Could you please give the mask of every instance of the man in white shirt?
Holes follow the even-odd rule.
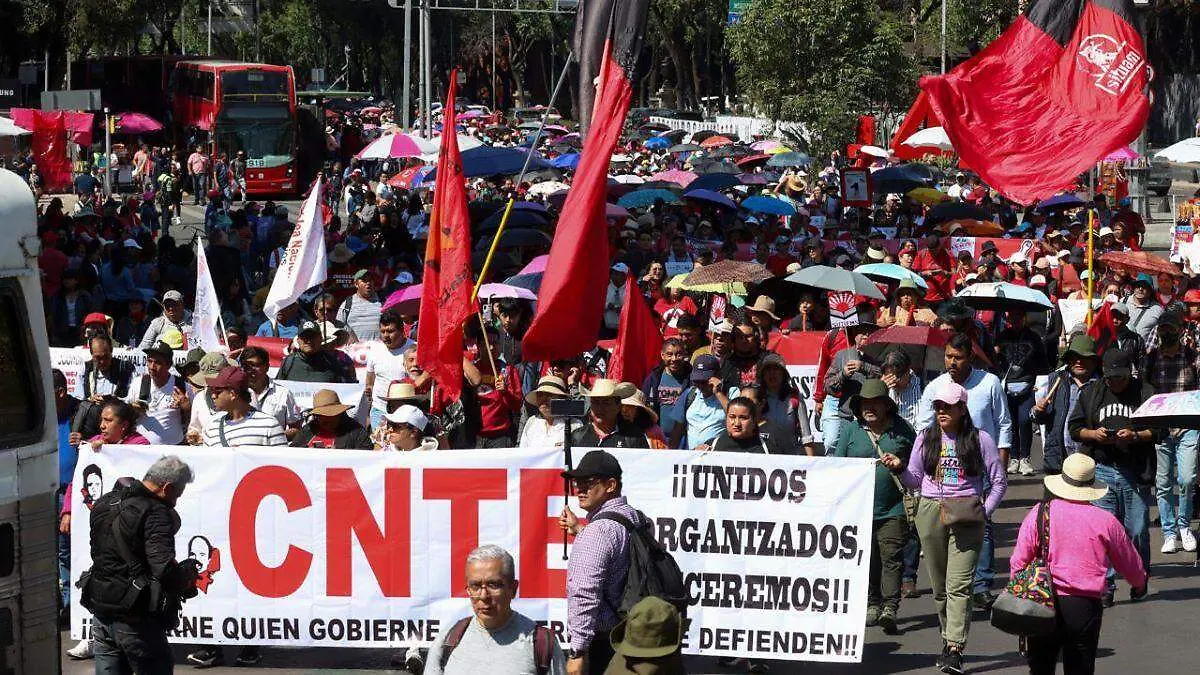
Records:
[[[184,419],[190,419],[191,405],[183,380],[171,373],[173,358],[173,348],[161,341],[143,350],[147,358],[147,373],[135,378],[125,399],[141,414],[136,427],[138,432],[147,438],[152,445],[173,445],[181,443],[185,436]]]
[[[626,279],[630,269],[625,263],[617,263],[611,267],[610,282],[607,288],[605,309],[603,317],[604,329],[602,337],[615,337],[619,327],[620,315],[624,302]]]
[[[242,369],[246,372],[252,406],[257,410],[273,417],[285,428],[285,433],[292,430],[288,427],[300,421],[300,411],[292,393],[268,377],[269,356],[265,349],[255,346],[250,346],[243,349],[239,358]]]
[[[371,392],[371,426],[377,428],[382,422],[382,416],[388,411],[385,397],[391,383],[408,377],[406,366],[406,351],[415,350],[415,344],[405,338],[403,332],[402,320],[396,312],[389,310],[380,316],[378,330],[380,341],[370,346],[366,356],[366,374],[364,384],[366,389]]]

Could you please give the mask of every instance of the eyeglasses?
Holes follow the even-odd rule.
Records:
[[[576,492],[587,492],[595,485],[601,481],[597,478],[582,478],[572,480],[571,483]]]
[[[508,585],[504,582],[500,581],[474,582],[468,582],[466,587],[469,595],[473,597],[479,597],[486,594],[491,595],[497,594],[504,590]]]

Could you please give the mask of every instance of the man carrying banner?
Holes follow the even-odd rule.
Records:
[[[566,671],[562,650],[547,627],[538,625],[531,619],[513,610],[511,604],[518,591],[514,560],[508,552],[496,545],[483,545],[471,551],[466,558],[466,583],[474,616],[462,619],[441,632],[428,652],[424,675],[473,675],[484,672],[496,675],[523,675],[530,672],[539,675],[563,675]]]

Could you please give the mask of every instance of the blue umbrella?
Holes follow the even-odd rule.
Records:
[[[547,214],[548,210],[546,206],[537,202],[523,201],[514,202],[513,209],[516,210],[522,210],[536,212],[543,214]]]
[[[1071,193],[1064,193],[1052,197],[1042,201],[1037,205],[1039,209],[1047,210],[1079,208],[1087,203],[1076,195]]]
[[[631,192],[621,197],[618,201],[618,205],[627,208],[644,208],[653,205],[656,201],[661,200],[665,203],[679,203],[679,197],[669,190],[661,189],[646,189]]]
[[[513,148],[481,146],[461,152],[464,175],[469,178],[496,175],[512,175],[520,172],[526,159],[527,151]],[[550,163],[535,153],[529,165],[530,170],[554,168]],[[436,171],[430,174],[429,180],[436,179]]]
[[[569,169],[574,170],[578,168],[580,157],[580,153],[568,153],[557,156],[549,161],[554,167],[562,169]]]
[[[653,136],[644,141],[644,146],[649,149],[665,149],[673,145],[670,139],[664,136]]]
[[[774,154],[767,162],[767,166],[780,167],[794,167],[811,165],[812,161],[806,153],[793,151]]]
[[[548,221],[546,216],[538,212],[527,210],[518,210],[514,208],[507,221],[506,228],[534,228],[547,226]],[[497,229],[504,215],[504,208],[485,218],[476,229],[481,232]]]
[[[738,209],[737,204],[727,197],[711,190],[700,189],[698,190],[689,190],[683,194],[683,198],[707,202],[722,207],[732,209]]]
[[[741,182],[736,175],[721,173],[704,174],[688,184],[689,189],[701,189],[718,191],[741,185]]]
[[[791,216],[796,214],[796,210],[794,206],[782,200],[772,197],[759,195],[749,197],[742,201],[741,206],[750,211],[754,212],[780,216]]]
[[[916,188],[926,186],[926,179],[921,173],[904,165],[888,167],[876,171],[871,174],[872,189],[876,195],[889,193],[905,194]]]
[[[918,274],[899,265],[887,263],[873,263],[858,266],[854,271],[872,277],[877,277],[894,281],[912,280],[916,285],[923,289],[928,289],[927,282]]]

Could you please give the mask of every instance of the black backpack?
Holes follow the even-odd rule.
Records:
[[[535,630],[534,639],[534,648],[535,664],[537,675],[546,675],[550,672],[553,654],[553,642],[554,638],[547,627],[539,625]],[[474,617],[467,617],[458,621],[450,628],[444,641],[440,661],[440,670],[444,673],[452,653],[458,646]]]
[[[619,513],[608,511],[596,515],[592,520],[611,520],[623,526],[629,534],[629,565],[619,606],[614,608],[619,617],[625,617],[633,606],[643,598],[651,596],[658,597],[675,606],[681,614],[685,616],[689,601],[682,571],[670,553],[654,538],[650,519],[640,512],[636,512],[641,525],[636,525]]]

